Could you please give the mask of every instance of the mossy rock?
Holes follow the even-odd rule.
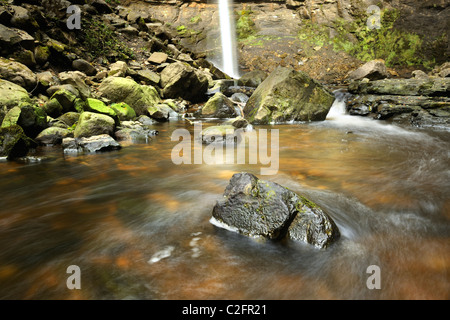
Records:
[[[119,103],[117,103],[110,105],[110,108],[113,109],[118,116],[121,121],[125,120],[132,120],[137,117],[135,110],[132,108],[127,104],[123,102]]]
[[[62,112],[68,112],[72,110],[74,106],[74,102],[77,97],[71,92],[70,91],[65,89],[62,89],[57,91],[51,96],[50,100],[55,99],[59,102],[63,109]]]
[[[107,115],[97,113],[89,112],[83,112],[80,117],[77,125],[74,131],[74,136],[75,138],[95,136],[95,135],[106,134],[113,135],[115,127],[115,123],[114,119]]]
[[[224,118],[232,118],[238,115],[237,114],[234,107],[234,103],[227,97],[221,92],[216,92],[205,104],[201,110],[201,117]]]
[[[19,120],[21,112],[21,108],[17,106],[8,111],[5,116],[2,122],[1,127],[3,128],[11,126],[17,124]]]
[[[100,100],[92,98],[88,98],[85,102],[85,111],[88,111],[102,114],[107,115],[114,119],[117,127],[120,123],[119,117],[113,108],[110,107]]]
[[[6,107],[8,110],[16,106],[22,102],[26,102],[30,103],[31,99],[27,91],[22,87],[18,85],[8,81],[0,79],[0,107]]]
[[[313,79],[303,72],[299,72],[289,68],[278,67],[260,84],[249,99],[244,109],[245,118],[251,123],[264,124],[268,124],[272,122],[301,121],[324,121],[334,100],[334,95],[330,92],[321,84]]]
[[[28,152],[30,148],[36,147],[36,143],[31,139],[26,136],[22,128],[18,125],[12,125],[12,126],[0,128],[0,157],[7,157],[7,159],[13,159],[19,157],[25,156]]]
[[[47,114],[53,118],[55,118],[59,116],[63,113],[63,108],[62,106],[56,98],[52,98],[43,105],[42,108]]]

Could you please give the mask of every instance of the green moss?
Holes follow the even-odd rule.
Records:
[[[101,21],[97,20],[94,17],[89,19],[82,19],[82,25],[81,32],[82,44],[87,50],[92,59],[93,58],[115,56],[120,60],[127,60],[134,59],[134,53],[126,44],[119,39],[113,29],[108,25]]]
[[[236,31],[238,40],[241,41],[246,39],[255,34],[256,32],[255,24],[252,18],[253,13],[251,9],[249,10],[245,10],[235,11],[236,21]]]
[[[385,60],[386,65],[390,67],[397,66],[406,66],[423,65],[430,68],[434,65],[434,61],[424,57],[423,50],[423,39],[418,35],[414,33],[396,29],[394,27],[395,21],[399,18],[400,12],[397,10],[388,10],[386,9],[381,11],[381,27],[370,29],[367,26],[368,15],[363,14],[351,23],[342,19],[335,20],[332,27],[337,33],[332,39],[329,35],[329,30],[326,26],[314,24],[309,21],[305,21],[298,33],[298,39],[308,42],[312,46],[324,46],[328,45],[332,47],[335,52],[344,51],[363,61],[369,61],[375,59],[381,59]],[[440,43],[437,38],[435,45],[439,47]]]

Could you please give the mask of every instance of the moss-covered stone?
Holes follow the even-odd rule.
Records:
[[[136,117],[136,113],[134,109],[132,108],[127,104],[123,102],[119,103],[111,104],[110,108],[113,109],[118,116],[121,121],[124,120],[132,120]]]
[[[76,97],[73,93],[68,90],[64,89],[61,89],[54,93],[51,97],[51,99],[55,99],[59,102],[63,109],[62,111],[64,112],[68,112],[73,110],[73,105],[76,98]]]
[[[12,125],[12,126],[0,128],[0,157],[6,157],[9,159],[11,159],[24,156],[28,153],[29,149],[35,147],[36,143],[31,139],[26,136],[22,128],[18,125]]]
[[[216,92],[205,104],[201,110],[201,117],[226,118],[231,118],[237,116],[237,114],[234,107],[234,103],[227,97],[221,92]]]
[[[2,122],[1,127],[3,128],[15,125],[18,123],[21,112],[21,108],[17,106],[8,111],[5,116]]]
[[[85,102],[85,111],[88,111],[102,114],[107,115],[114,119],[116,124],[116,125],[120,125],[120,122],[119,117],[116,113],[114,109],[108,106],[103,102],[100,100],[92,98],[88,98]]]
[[[59,116],[63,113],[63,108],[62,106],[56,98],[52,98],[43,105],[42,108],[47,114],[48,115],[54,118],[58,117]]]
[[[80,117],[77,125],[74,132],[74,136],[75,138],[95,136],[95,135],[106,134],[113,135],[115,127],[115,123],[114,119],[107,115],[97,113],[89,112],[83,112]]]
[[[258,87],[254,92],[248,101],[244,109],[245,118],[252,123],[267,124],[273,122],[281,122],[293,120],[298,121],[324,121],[334,100],[334,96],[321,84],[308,76],[306,73],[298,72],[288,68],[278,67]]]

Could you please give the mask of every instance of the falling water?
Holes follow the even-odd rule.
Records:
[[[218,0],[219,6],[220,30],[221,39],[222,55],[222,69],[225,73],[234,78],[239,78],[237,63],[237,58],[235,36],[235,31],[234,24],[231,19],[230,11],[230,7],[232,3],[232,0]]]

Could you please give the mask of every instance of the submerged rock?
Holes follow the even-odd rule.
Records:
[[[247,173],[238,173],[233,176],[225,190],[223,199],[218,201],[213,210],[211,222],[248,236],[279,240],[287,236],[290,239],[305,242],[319,248],[326,248],[339,237],[340,233],[334,221],[315,204],[307,199],[280,185],[273,182],[260,180],[254,175]]]
[[[329,111],[334,100],[334,97],[323,85],[309,77],[306,73],[294,71],[295,70],[278,66],[258,87],[254,92],[246,104],[244,110],[245,118],[251,123],[264,124],[268,124],[272,122],[283,122],[292,120],[297,121],[321,121],[325,119]]]

